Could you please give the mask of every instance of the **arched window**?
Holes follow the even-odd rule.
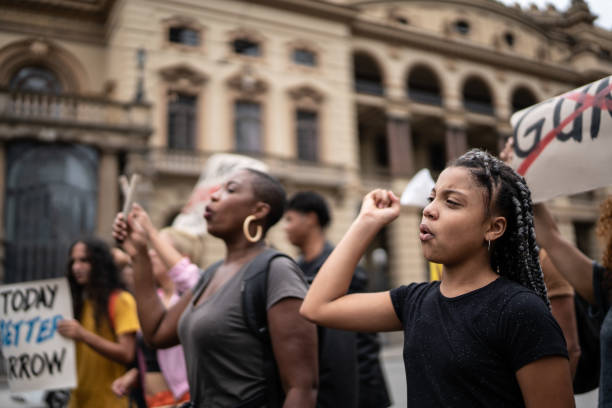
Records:
[[[522,87],[518,87],[520,88],[515,89],[512,95],[512,109],[513,113],[528,107],[537,103],[536,99],[532,92],[526,88]]]
[[[411,69],[408,77],[407,88],[408,96],[412,101],[440,106],[441,104],[441,96],[438,78],[432,70],[423,65],[419,65]]]
[[[58,93],[62,92],[62,87],[61,83],[54,72],[45,67],[39,66],[25,66],[16,71],[10,80],[9,85],[10,89],[49,93]]]
[[[92,234],[95,229],[97,214],[97,188],[98,153],[90,147],[65,145],[49,145],[21,142],[9,146],[7,150],[7,171],[4,221],[5,225],[5,283],[64,276],[69,245],[80,236]]]
[[[353,57],[354,76],[355,86],[355,91],[359,93],[363,93],[380,96],[384,95],[384,89],[381,71],[376,61],[368,55],[364,53],[356,53]]]
[[[480,77],[470,77],[465,82],[463,89],[463,100],[465,109],[472,112],[489,115],[493,115],[494,111],[492,101],[491,93],[486,83]]]

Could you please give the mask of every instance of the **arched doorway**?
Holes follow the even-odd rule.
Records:
[[[93,148],[73,145],[49,145],[30,142],[18,142],[7,147],[7,169],[4,219],[5,225],[5,283],[24,281],[62,276],[65,272],[68,247],[77,237],[94,233],[97,214],[97,186],[98,154]]]

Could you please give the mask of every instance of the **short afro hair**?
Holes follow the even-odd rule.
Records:
[[[304,192],[299,192],[292,196],[287,205],[287,210],[293,210],[305,214],[313,211],[317,217],[318,222],[321,228],[324,228],[328,226],[331,220],[329,208],[325,199],[318,193],[311,191],[302,191]]]

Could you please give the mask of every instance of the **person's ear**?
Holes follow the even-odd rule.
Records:
[[[318,222],[318,218],[315,212],[313,211],[307,212],[304,216],[308,223],[308,226],[312,228],[313,228],[319,225]]]
[[[505,217],[501,216],[495,216],[497,217],[492,217],[489,223],[489,227],[485,234],[485,241],[494,241],[501,237],[504,233],[506,229],[507,225],[507,221]]]
[[[256,217],[257,221],[262,221],[266,218],[269,213],[271,209],[270,205],[264,202],[260,201],[258,201],[255,205],[255,211],[251,214]]]

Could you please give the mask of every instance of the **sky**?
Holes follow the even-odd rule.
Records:
[[[612,31],[612,0],[586,0],[587,4],[588,4],[592,14],[599,16],[594,24]],[[571,3],[571,0],[498,0],[507,5],[511,6],[518,2],[522,8],[526,8],[532,3],[536,4],[541,9],[546,7],[548,3],[555,5],[556,9],[562,11],[566,11]]]

